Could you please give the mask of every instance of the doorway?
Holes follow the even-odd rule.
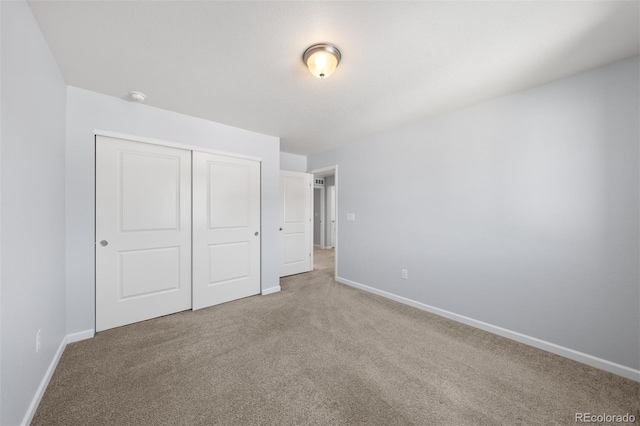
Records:
[[[313,205],[314,227],[314,245],[313,270],[325,270],[332,271],[335,279],[337,275],[338,229],[339,228],[338,203],[338,175],[337,166],[334,166],[325,168],[313,170],[308,173],[313,173],[315,182],[314,189]]]

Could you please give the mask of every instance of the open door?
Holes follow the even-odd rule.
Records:
[[[312,193],[312,174],[284,171],[280,171],[280,248],[281,258],[280,277],[311,271],[312,267]]]

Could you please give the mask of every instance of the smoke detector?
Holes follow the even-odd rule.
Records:
[[[130,93],[129,91],[129,97],[132,101],[137,102],[144,102],[146,98],[146,95],[140,92],[135,91],[131,91]]]

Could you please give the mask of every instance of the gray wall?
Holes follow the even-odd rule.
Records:
[[[281,170],[297,172],[306,173],[307,171],[307,157],[299,155],[284,152],[280,152],[280,168]]]
[[[360,141],[308,158],[309,169],[339,164],[339,277],[626,366],[637,370],[640,366],[639,223],[639,61],[636,57]],[[369,177],[384,169],[386,178],[372,185]],[[410,280],[400,280],[400,268],[408,268]],[[356,222],[346,222],[346,213],[356,213]]]
[[[0,161],[1,179],[1,221],[2,237],[0,247],[1,271],[0,396],[0,424],[9,425],[21,423],[36,392],[65,335],[65,272],[64,268],[65,238],[64,174],[65,160],[65,119],[66,85],[26,2],[0,2],[1,18],[1,144],[2,156]],[[35,335],[41,329],[41,350],[35,353]]]
[[[193,145],[224,151],[260,157],[262,161],[261,169],[262,231],[262,289],[279,286],[279,252],[270,248],[280,245],[277,224],[279,220],[279,139],[201,119],[171,112],[76,88],[69,86],[67,94],[66,208],[67,240],[67,331],[71,333],[94,329],[95,319],[94,294],[94,158],[95,154],[94,129],[105,130]]]

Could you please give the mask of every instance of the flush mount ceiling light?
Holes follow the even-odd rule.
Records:
[[[341,54],[336,46],[329,44],[317,44],[308,48],[303,55],[303,61],[310,71],[315,77],[323,79],[330,76],[334,71],[338,65],[341,59]]]
[[[132,91],[130,92],[129,93],[129,97],[132,101],[137,102],[144,102],[146,98],[146,95],[140,92]]]

